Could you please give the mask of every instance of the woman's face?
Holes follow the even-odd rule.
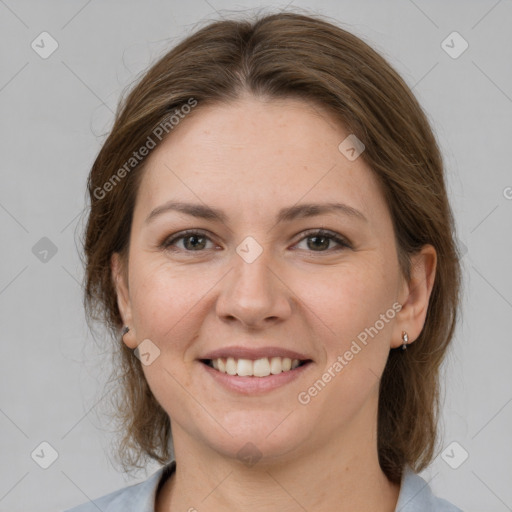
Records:
[[[379,381],[391,347],[401,346],[402,314],[397,313],[408,291],[399,270],[391,217],[374,176],[364,160],[338,148],[349,134],[324,112],[296,99],[264,101],[248,96],[238,102],[220,106],[197,107],[149,157],[135,206],[129,251],[128,286],[118,279],[118,300],[125,323],[131,327],[123,341],[134,350],[139,344],[144,372],[155,397],[170,416],[175,444],[182,440],[229,457],[293,457],[333,442],[356,448],[375,431]],[[267,376],[229,375],[204,363],[218,355],[230,372],[271,374]],[[307,363],[291,370],[285,357]],[[180,202],[179,210],[165,207]],[[338,208],[327,209],[331,203],[341,204]],[[119,277],[114,257],[114,275]]]

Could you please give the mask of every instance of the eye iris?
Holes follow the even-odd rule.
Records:
[[[192,235],[190,235],[184,238],[184,244],[187,249],[191,249],[204,248],[204,243],[206,239],[204,236]],[[186,242],[192,239],[196,240],[191,244],[191,245]],[[203,243],[199,242],[199,244],[196,244],[197,240],[202,240]]]
[[[313,245],[314,248],[319,249],[328,248],[330,240],[328,237],[324,236],[315,235],[309,237],[309,240],[322,240],[325,242],[319,246],[317,245]],[[308,241],[308,245],[310,249],[311,247],[311,246]]]

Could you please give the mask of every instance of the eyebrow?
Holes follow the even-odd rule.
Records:
[[[280,210],[277,216],[277,222],[289,222],[295,219],[317,216],[322,214],[333,213],[341,213],[347,216],[367,222],[367,218],[358,210],[346,204],[329,202],[331,203],[307,203],[284,208]],[[155,208],[146,219],[144,223],[148,223],[158,216],[166,212],[173,211],[177,211],[198,218],[218,221],[223,223],[227,223],[227,215],[221,210],[201,204],[188,203],[177,201],[170,201]]]

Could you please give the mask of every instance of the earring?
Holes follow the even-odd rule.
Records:
[[[122,330],[122,337],[131,329],[127,326],[124,326]]]
[[[406,350],[407,348],[408,341],[409,341],[407,332],[406,331],[402,331],[402,336],[403,344],[401,348],[403,349],[401,350]]]

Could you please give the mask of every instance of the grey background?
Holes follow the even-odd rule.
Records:
[[[109,373],[108,345],[100,338],[97,344],[87,329],[82,308],[81,282],[83,273],[76,243],[83,227],[86,175],[111,124],[120,92],[160,55],[193,30],[197,23],[230,15],[235,11],[270,5],[251,1],[243,3],[220,0],[160,1],[26,1],[0,0],[0,92],[2,156],[1,160],[0,217],[1,254],[0,277],[1,372],[0,405],[0,511],[58,511],[142,480],[159,467],[155,464],[136,476],[121,475],[109,455],[110,425],[100,410],[108,401],[103,385]],[[331,17],[375,47],[394,65],[414,91],[429,116],[444,153],[450,197],[456,217],[460,241],[467,250],[463,259],[465,282],[462,319],[444,369],[446,375],[442,424],[445,443],[451,463],[460,462],[465,449],[470,457],[455,470],[440,456],[423,475],[435,492],[467,511],[503,512],[512,509],[512,397],[510,320],[512,312],[512,277],[510,269],[512,218],[510,151],[512,128],[512,1],[345,1],[323,0],[314,3],[297,0],[290,5],[315,10]],[[50,57],[43,59],[30,46],[43,30],[49,32],[60,46]],[[467,50],[455,60],[440,45],[455,30],[470,44]],[[32,452],[49,454],[38,446],[46,440],[59,455],[49,469],[43,469],[30,457]],[[267,11],[285,8],[288,2],[275,2]],[[50,239],[57,252],[41,253],[48,245]]]

